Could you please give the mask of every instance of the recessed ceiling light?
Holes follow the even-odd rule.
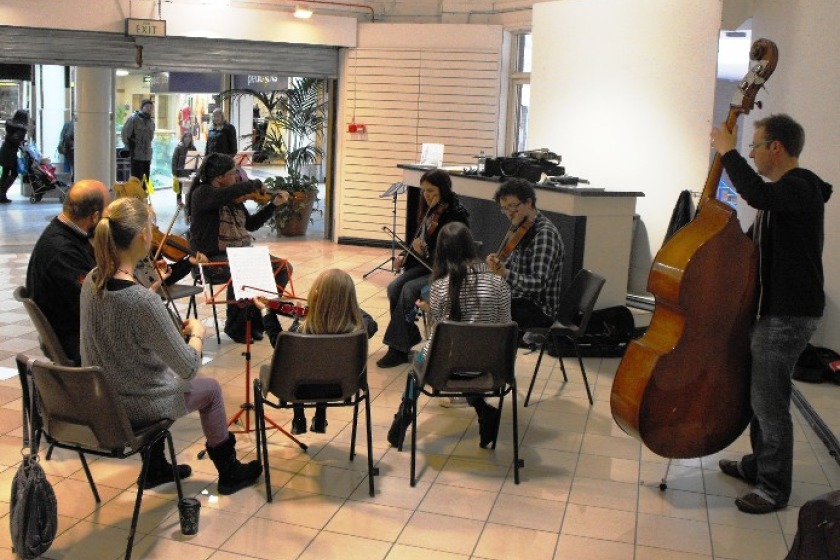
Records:
[[[301,19],[307,19],[311,18],[313,14],[312,10],[296,4],[295,12],[294,13],[294,17]]]

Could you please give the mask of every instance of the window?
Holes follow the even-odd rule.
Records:
[[[530,77],[532,53],[532,37],[530,32],[523,32],[514,35],[513,63],[512,68],[509,102],[509,121],[511,125],[508,130],[508,153],[523,151],[527,148],[528,138],[528,124],[530,104]]]

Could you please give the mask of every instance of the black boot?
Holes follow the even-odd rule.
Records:
[[[328,423],[326,419],[326,405],[322,404],[317,404],[315,409],[315,413],[313,419],[310,429],[312,432],[319,433],[325,433]]]
[[[291,435],[299,435],[307,432],[307,426],[305,413],[302,405],[295,405],[293,408],[293,418],[291,430]]]
[[[500,415],[499,410],[494,407],[489,405],[481,398],[478,403],[473,406],[478,414],[480,442],[479,444],[481,448],[486,448],[496,441],[497,435],[499,429]]]
[[[376,362],[377,366],[384,369],[398,366],[409,362],[408,354],[390,347],[389,348],[386,354]]]
[[[219,474],[218,491],[220,495],[230,495],[256,482],[262,472],[262,466],[255,460],[243,465],[236,457],[235,444],[236,440],[233,433],[229,433],[229,437],[226,441],[215,447],[207,447],[207,452]]]
[[[395,448],[399,448],[405,437],[407,429],[412,421],[411,406],[411,402],[403,399],[391,425],[388,432],[387,439],[390,444]]]
[[[174,481],[172,466],[165,458],[164,447],[166,440],[162,439],[150,449],[149,464],[146,477],[145,488],[149,489],[167,483]],[[192,471],[190,465],[177,465],[179,477],[182,481],[190,476]]]

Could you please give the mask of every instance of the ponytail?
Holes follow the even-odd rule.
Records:
[[[120,261],[120,253],[129,249],[134,239],[149,224],[149,210],[145,203],[135,198],[119,198],[111,203],[105,210],[105,216],[96,224],[93,240],[94,254],[97,266],[92,275],[97,295],[101,295],[108,281],[112,279],[117,272]]]

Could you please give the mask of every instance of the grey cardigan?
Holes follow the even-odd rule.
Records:
[[[159,296],[138,284],[112,291],[106,288],[101,296],[96,295],[92,277],[95,272],[87,276],[82,287],[80,320],[82,364],[100,366],[122,399],[132,424],[137,427],[153,423],[163,418],[174,419],[187,414],[183,395],[201,364],[201,357],[197,351],[185,343]]]

